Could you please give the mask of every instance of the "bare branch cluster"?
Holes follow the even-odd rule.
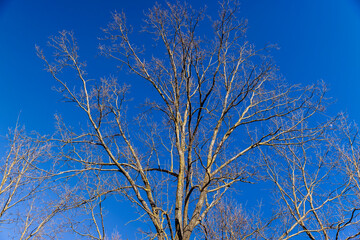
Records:
[[[326,108],[326,88],[323,83],[305,86],[287,84],[280,76],[267,51],[271,46],[258,50],[246,38],[247,22],[238,18],[238,4],[233,1],[223,1],[219,6],[218,17],[207,18],[204,10],[197,11],[187,4],[167,3],[165,7],[157,4],[146,12],[145,26],[140,30],[145,37],[152,36],[139,48],[131,27],[127,26],[125,13],[113,13],[113,20],[104,31],[104,37],[99,49],[104,56],[112,59],[142,81],[148,93],[143,109],[137,115],[128,114],[130,86],[112,76],[96,80],[90,78],[85,62],[80,61],[77,43],[72,32],[64,31],[51,38],[49,44],[56,53],[50,58],[38,47],[38,56],[46,63],[46,68],[57,82],[59,92],[83,114],[78,128],[73,128],[57,115],[57,132],[49,141],[57,155],[52,153],[52,171],[43,171],[33,163],[43,152],[47,144],[26,148],[31,152],[18,153],[16,144],[8,156],[28,160],[13,164],[7,159],[3,169],[4,185],[8,198],[3,204],[3,213],[17,203],[29,199],[39,188],[45,176],[49,175],[63,194],[54,194],[62,200],[50,207],[52,211],[29,236],[37,233],[47,221],[61,215],[66,219],[63,224],[80,237],[88,239],[109,239],[104,218],[108,209],[103,205],[109,199],[124,199],[139,211],[139,219],[150,222],[151,226],[143,231],[149,239],[167,239],[186,240],[198,237],[208,239],[287,239],[299,237],[313,239],[353,239],[357,237],[359,186],[359,153],[353,128],[341,117],[329,118],[321,114]],[[252,210],[227,199],[236,194],[235,189],[250,183],[272,185],[276,197],[272,211]],[[13,189],[25,186],[27,191],[15,198],[11,195]],[[18,183],[7,172],[20,176]],[[29,169],[37,171],[36,176],[28,176]],[[121,239],[120,235],[114,232],[111,239]],[[68,74],[67,69],[74,73],[70,79]],[[24,170],[27,181],[22,180]]]

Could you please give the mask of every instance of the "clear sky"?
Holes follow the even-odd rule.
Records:
[[[0,135],[4,135],[9,127],[13,127],[20,113],[20,122],[26,126],[27,130],[34,130],[44,133],[51,131],[54,125],[54,114],[60,112],[70,116],[70,112],[64,112],[64,106],[59,95],[50,88],[56,84],[47,72],[43,71],[44,67],[43,62],[35,55],[35,44],[45,47],[48,37],[63,29],[73,30],[80,46],[80,53],[89,65],[89,73],[96,78],[117,72],[107,64],[107,60],[97,55],[98,38],[101,34],[101,27],[105,27],[110,20],[112,11],[124,11],[127,15],[129,23],[135,26],[142,23],[142,13],[152,6],[155,1],[149,0],[29,0],[0,0]],[[241,0],[241,15],[249,20],[248,38],[259,48],[269,43],[278,45],[279,49],[272,52],[275,61],[279,67],[282,75],[291,83],[310,84],[322,79],[326,82],[330,90],[328,97],[332,97],[336,102],[331,108],[331,112],[346,111],[350,118],[359,123],[360,117],[360,0],[304,0],[300,1],[284,0]],[[208,11],[216,11],[216,0],[212,1],[190,0],[189,3],[194,6],[208,5]],[[134,96],[144,89],[139,85],[133,90]]]
[[[105,0],[31,0],[0,0],[0,134],[4,134],[9,126],[13,126],[21,111],[20,119],[27,129],[47,132],[45,128],[53,128],[53,114],[61,110],[60,98],[51,88],[55,83],[43,69],[43,63],[36,56],[34,48],[35,44],[44,46],[48,37],[64,29],[74,31],[79,43],[82,56],[90,63],[96,62],[90,72],[95,76],[103,76],[114,70],[106,68],[106,64],[98,64],[103,59],[97,56],[97,37],[101,36],[101,29],[111,20],[110,13],[115,10],[127,12],[128,22],[135,26],[142,23],[142,12],[151,7],[154,1],[146,0],[117,1]],[[337,111],[346,111],[353,120],[360,121],[360,95],[358,90],[360,86],[360,0],[307,0],[299,1],[277,0],[242,0],[241,14],[249,20],[248,36],[259,48],[268,43],[276,43],[280,49],[272,52],[281,72],[289,82],[307,84],[322,79],[327,83],[330,89],[329,95],[338,101],[333,108]],[[191,0],[190,4],[197,6],[208,5],[208,11],[216,11],[216,1]]]

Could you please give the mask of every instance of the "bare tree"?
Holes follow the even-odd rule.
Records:
[[[6,157],[2,159],[1,170],[0,198],[1,206],[0,218],[2,224],[11,222],[11,221],[8,215],[9,211],[25,201],[32,198],[39,189],[41,192],[40,186],[44,178],[40,177],[44,174],[33,174],[37,171],[34,166],[38,164],[42,157],[46,154],[47,146],[42,146],[39,144],[35,143],[29,138],[23,135],[20,129],[16,128],[9,135],[9,149]]]
[[[263,239],[265,233],[264,232],[268,227],[274,219],[263,223],[261,211],[254,211],[249,214],[249,210],[245,210],[241,205],[233,201],[226,201],[223,199],[212,209],[210,211],[202,222],[201,224],[205,239],[210,240],[216,240],[227,239],[231,240],[246,239]]]
[[[331,145],[335,148],[338,153],[341,160],[336,172],[338,174],[337,179],[339,178],[339,175],[343,176],[350,185],[345,197],[341,198],[341,203],[335,208],[339,209],[339,221],[335,224],[333,226],[336,231],[336,239],[357,239],[360,234],[359,221],[359,210],[360,212],[359,203],[360,198],[359,177],[359,161],[360,151],[357,125],[348,121],[346,117],[342,117],[339,126],[337,137],[331,141]]]
[[[57,155],[52,150],[52,146],[45,138],[34,133],[30,135],[26,133],[24,129],[17,127],[13,130],[10,130],[7,138],[8,146],[4,147],[7,152],[5,157],[1,159],[0,176],[1,180],[0,189],[0,202],[1,206],[0,219],[0,226],[9,236],[9,238],[25,240],[32,239],[53,239],[61,236],[64,231],[60,215],[74,208],[78,208],[82,202],[78,202],[79,198],[74,199],[74,193],[77,189],[75,188],[69,189],[66,182],[63,181],[63,176],[53,167],[58,167],[57,160]]]
[[[283,215],[282,219],[284,226],[284,230],[281,230],[282,234],[278,239],[289,239],[295,236],[305,233],[309,239],[330,239],[332,226],[339,221],[335,206],[339,204],[340,198],[345,195],[349,188],[350,182],[345,179],[345,181],[335,181],[337,172],[335,169],[339,163],[338,154],[332,147],[326,147],[327,143],[318,139],[314,141],[303,142],[297,145],[292,144],[281,146],[276,146],[275,149],[279,156],[274,155],[270,158],[267,154],[264,154],[268,173],[271,180],[276,185],[279,209]]]
[[[41,138],[27,136],[24,131],[17,127],[9,132],[7,154],[5,158],[1,159],[0,175],[1,179],[0,190],[0,200],[1,206],[0,219],[1,223],[0,225],[3,229],[11,227],[16,233],[16,239],[24,239],[37,238],[39,239],[51,233],[44,234],[42,230],[47,222],[55,215],[57,211],[40,207],[37,203],[41,202],[41,198],[47,193],[50,188],[49,181],[51,175],[51,171],[46,171],[47,160],[50,155],[50,143],[43,142]],[[56,209],[59,210],[59,205]]]
[[[274,169],[269,155],[264,157],[268,173],[282,195],[286,210],[296,219],[280,238],[287,239],[297,225],[310,236],[313,231],[327,235],[328,224],[318,219],[317,209],[337,200],[346,191],[348,183],[337,193],[314,205],[303,215],[301,207],[313,204],[310,193],[327,175],[327,170],[332,171],[333,161],[324,167],[321,155],[313,164],[320,170],[308,177],[304,172],[307,161],[305,156],[298,156],[294,148],[303,148],[303,153],[307,153],[306,144],[321,139],[327,123],[309,124],[314,116],[324,108],[323,101],[326,88],[321,84],[304,87],[286,84],[276,72],[276,67],[267,53],[267,48],[258,51],[245,37],[247,22],[238,18],[238,3],[231,1],[222,1],[217,18],[207,18],[204,10],[197,11],[185,4],[166,4],[165,8],[157,4],[147,12],[143,32],[156,46],[156,51],[150,52],[135,45],[124,14],[114,12],[113,21],[105,31],[104,43],[99,47],[102,54],[117,61],[121,67],[125,67],[149,89],[144,111],[135,116],[126,114],[129,104],[127,96],[128,87],[113,77],[105,77],[98,81],[92,80],[78,54],[78,47],[72,32],[63,31],[51,39],[49,45],[55,49],[54,58],[50,59],[38,47],[38,56],[45,61],[47,69],[58,83],[59,91],[84,114],[80,128],[71,128],[59,118],[58,137],[53,141],[58,143],[64,164],[57,169],[63,178],[96,179],[84,182],[78,191],[79,206],[87,206],[94,227],[86,233],[74,228],[81,235],[96,239],[104,239],[106,234],[102,221],[103,216],[101,202],[108,196],[124,196],[138,208],[142,216],[152,223],[149,233],[149,239],[190,239],[196,229],[201,227],[212,208],[218,205],[231,186],[237,183],[253,181],[259,173],[260,158],[265,152],[275,157],[281,155],[288,171],[283,174]],[[261,236],[264,226],[240,230],[243,239],[251,233],[259,233],[250,236]],[[281,178],[289,176],[291,181],[302,182],[301,190],[295,189],[297,185],[283,187]],[[316,225],[315,230],[305,230],[304,220],[312,214]],[[64,69],[73,70],[77,80],[68,79],[68,74],[62,75]],[[95,206],[99,207],[99,215],[94,214]],[[212,31],[200,28],[212,25]]]

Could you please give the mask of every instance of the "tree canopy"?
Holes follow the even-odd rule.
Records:
[[[18,239],[57,239],[68,235],[86,239],[122,239],[115,229],[108,229],[105,220],[112,207],[119,204],[136,209],[142,237],[148,239],[294,239],[354,239],[360,234],[358,230],[359,170],[357,128],[341,114],[331,117],[325,112],[329,102],[326,96],[327,90],[323,82],[305,86],[289,83],[283,79],[269,53],[273,46],[258,49],[246,38],[247,22],[238,15],[239,5],[236,1],[224,1],[220,2],[217,15],[209,16],[205,9],[197,10],[182,2],[155,5],[145,13],[144,26],[132,27],[127,23],[125,13],[115,12],[100,41],[99,52],[105,58],[111,59],[120,70],[128,72],[133,79],[142,83],[147,96],[139,96],[143,101],[137,105],[129,96],[129,91],[135,91],[114,74],[93,80],[91,71],[80,55],[75,33],[65,30],[50,38],[49,48],[36,47],[38,55],[55,81],[56,90],[76,113],[74,117],[79,124],[75,126],[62,119],[60,114],[56,116],[57,131],[46,136],[27,136],[18,127],[11,135],[9,153],[1,170],[3,178],[0,193],[3,208],[0,217],[2,224],[14,224],[19,227]],[[262,204],[247,206],[246,190],[250,185],[259,189],[268,188],[263,192],[265,209]],[[143,37],[135,40],[134,31],[140,31]],[[10,210],[15,205],[21,205],[17,214]],[[239,189],[243,192],[243,199],[239,199]]]

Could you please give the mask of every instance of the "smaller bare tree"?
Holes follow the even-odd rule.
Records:
[[[298,142],[288,141],[285,145],[274,146],[273,150],[278,154],[271,154],[272,158],[269,157],[269,153],[263,153],[269,178],[274,183],[277,202],[279,207],[280,223],[275,225],[278,233],[277,239],[289,239],[300,236],[311,240],[320,239],[328,240],[331,239],[352,239],[358,235],[353,230],[350,226],[354,226],[358,220],[353,216],[357,211],[355,207],[348,204],[353,187],[352,178],[350,178],[342,171],[344,160],[348,162],[347,167],[353,163],[349,160],[346,160],[343,153],[339,147],[339,136],[337,130],[344,127],[339,119],[334,122],[330,122],[322,128],[321,134],[322,138],[308,139]],[[345,235],[339,235],[339,233],[343,233],[346,228]]]
[[[65,185],[60,183],[57,179],[59,175],[54,170],[55,155],[51,153],[51,144],[35,133],[31,136],[27,135],[23,129],[18,127],[10,131],[7,137],[8,145],[7,153],[5,157],[1,159],[0,172],[0,227],[13,229],[13,232],[8,232],[10,238],[23,240],[34,239],[50,239],[62,232],[61,223],[56,217],[61,213],[73,207],[72,191],[67,191]],[[56,225],[53,221],[56,220]]]
[[[201,224],[201,229],[204,233],[205,240],[218,240],[229,239],[227,240],[263,239],[264,231],[269,225],[272,221],[271,220],[263,223],[264,219],[261,219],[260,208],[256,211],[252,212],[249,212],[249,209],[245,209],[240,205],[233,201],[227,201],[224,199],[212,209]]]
[[[26,239],[31,235],[35,235],[35,233],[27,235],[28,228],[33,227],[34,220],[29,217],[34,214],[34,203],[39,195],[43,193],[47,186],[46,180],[48,179],[49,175],[46,171],[42,171],[39,167],[45,162],[44,158],[49,154],[50,145],[33,138],[26,136],[23,130],[17,127],[9,133],[8,138],[9,148],[6,157],[1,159],[0,174],[1,181],[0,186],[0,204],[1,208],[0,215],[0,226],[4,227],[9,224],[21,226],[21,239]],[[42,226],[38,225],[39,231]],[[20,223],[24,220],[25,224]]]

